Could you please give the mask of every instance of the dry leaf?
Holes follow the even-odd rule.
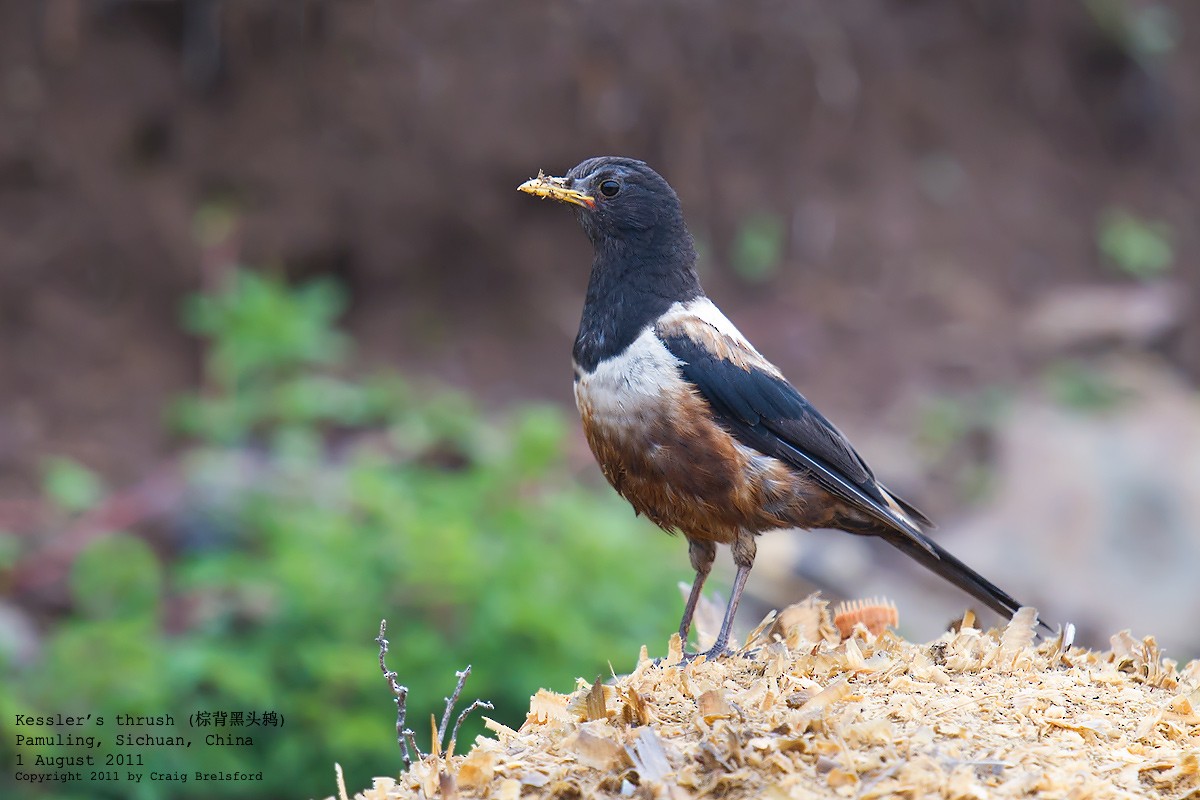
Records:
[[[459,763],[457,776],[460,786],[466,789],[479,790],[491,783],[495,775],[496,753],[479,749],[474,749]]]
[[[628,764],[624,747],[613,739],[594,733],[584,725],[561,743],[563,748],[573,753],[579,762],[594,769],[611,771]]]
[[[735,713],[733,708],[728,702],[721,690],[712,690],[702,693],[697,699],[697,707],[700,715],[708,725],[718,719],[725,719],[733,717]]]

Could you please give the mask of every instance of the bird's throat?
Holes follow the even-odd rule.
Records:
[[[695,270],[695,253],[690,236],[685,235],[656,248],[633,248],[626,242],[597,242],[581,321],[573,352],[575,363],[589,373],[602,361],[622,353],[642,331],[675,303],[688,301],[704,295]]]

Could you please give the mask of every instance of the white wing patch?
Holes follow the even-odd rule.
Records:
[[[714,357],[728,361],[746,370],[757,369],[779,379],[784,379],[779,370],[765,358],[758,351],[734,325],[708,298],[703,297],[684,303],[675,303],[656,323],[656,332],[667,337],[680,336],[690,339],[697,346],[710,352]]]
[[[662,318],[665,321],[686,316],[694,317],[714,328],[718,333],[731,339],[744,348],[761,358],[761,356],[749,341],[710,299],[706,297],[701,297],[685,303],[675,303]]]

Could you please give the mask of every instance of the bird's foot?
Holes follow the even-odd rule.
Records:
[[[691,654],[694,658],[703,655],[706,660],[713,661],[723,658],[729,658],[736,657],[740,654],[729,647],[725,646],[719,648],[715,646],[706,651],[699,653]]]
[[[693,658],[700,655],[704,655],[707,660],[715,660],[719,658],[739,658],[751,660],[756,660],[759,654],[759,648],[735,650],[726,646],[719,649],[715,647],[703,653],[690,654]]]
[[[702,654],[695,652],[685,652],[678,655],[674,655],[670,654],[651,659],[651,663],[656,667],[683,666],[693,661]]]
[[[727,646],[719,648],[715,647],[703,652],[684,652],[679,656],[679,660],[670,665],[685,665],[693,662],[702,656],[708,661],[712,661],[724,658],[743,658],[751,660],[756,659],[759,653],[759,649],[747,650],[735,650]],[[670,656],[662,656],[651,661],[656,666],[667,666]]]

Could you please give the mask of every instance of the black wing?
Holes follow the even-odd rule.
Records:
[[[690,336],[688,328],[708,325],[701,320],[673,320],[669,328],[656,330],[667,349],[682,362],[681,373],[708,401],[721,423],[743,444],[780,459],[810,474],[827,490],[878,518],[885,525],[919,533],[915,524],[928,523],[914,508],[911,521],[892,508],[870,469],[845,438],[809,401],[753,351],[728,352],[737,345],[724,336],[722,354],[704,344],[712,335]]]
[[[1012,616],[1021,604],[926,536],[919,526],[932,526],[928,519],[912,506],[886,492],[844,436],[760,355],[721,333],[697,317],[676,317],[656,327],[656,334],[671,353],[681,361],[681,374],[707,399],[720,423],[745,445],[772,456],[808,473],[828,491],[860,508],[883,523],[877,535],[1003,615]]]

